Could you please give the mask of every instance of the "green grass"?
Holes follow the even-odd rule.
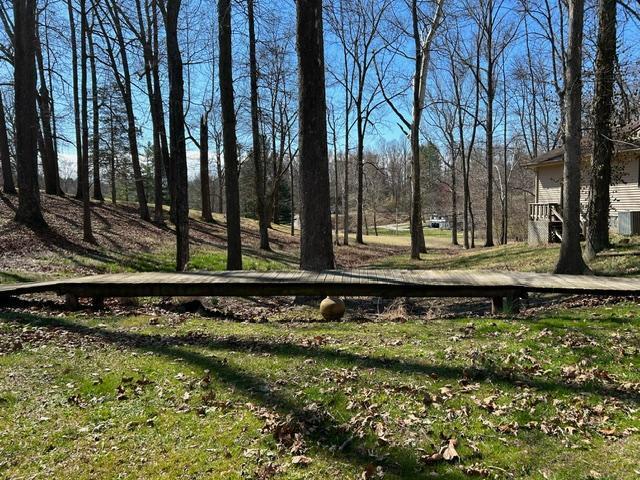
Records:
[[[552,270],[560,250],[557,246],[539,247],[530,247],[526,244],[518,243],[484,249],[486,248],[478,248],[469,250],[455,249],[427,248],[427,253],[422,255],[422,259],[418,261],[409,259],[409,255],[401,255],[389,257],[376,264],[377,268],[443,269],[502,270],[506,269],[524,271],[532,271],[547,272]]]
[[[78,271],[99,273],[147,272],[151,271],[170,272],[175,271],[175,251],[167,249],[162,249],[151,252],[134,252],[124,253],[104,251],[96,254],[86,255],[75,253],[71,253],[64,256],[51,254],[31,261],[42,264],[44,272],[0,271],[0,284],[45,280],[49,280],[57,277],[78,276]],[[279,270],[290,270],[294,264],[291,259],[282,254],[272,253],[265,255],[258,253],[243,253],[243,269],[260,271]],[[221,271],[226,269],[226,252],[218,249],[203,249],[193,249],[187,268],[189,270]]]
[[[378,232],[380,235],[403,236],[410,237],[409,223],[405,223],[403,224],[399,224],[399,228],[396,232],[395,226],[390,227],[388,226],[382,227],[378,227]],[[451,230],[432,228],[428,227],[423,229],[425,237],[429,238],[430,237],[451,238]],[[373,229],[371,229],[370,233],[373,233]]]
[[[376,263],[373,267],[380,268],[439,269],[451,270],[458,269],[483,270],[508,270],[519,271],[552,272],[559,256],[559,245],[555,244],[544,246],[535,247],[522,243],[513,243],[507,245],[488,248],[479,248],[467,250],[447,248],[439,246],[427,246],[427,253],[422,255],[422,259],[418,261],[410,259],[409,255],[402,255],[392,256]],[[640,242],[634,238],[632,242],[626,245],[614,244],[613,248],[600,254],[589,265],[594,273],[602,275],[627,276],[640,274]]]
[[[291,310],[299,321],[276,322],[280,312],[263,324],[236,323],[193,316],[101,315],[0,312],[0,415],[0,478],[267,478],[290,479],[360,478],[379,467],[388,478],[473,478],[473,471],[499,478],[571,479],[588,478],[632,479],[638,476],[640,409],[640,305],[628,303],[615,306],[552,312],[535,319],[484,318],[423,321],[415,317],[403,322],[318,323],[316,310]],[[461,461],[427,463],[424,459],[455,436]],[[301,455],[308,465],[293,464],[294,457]]]

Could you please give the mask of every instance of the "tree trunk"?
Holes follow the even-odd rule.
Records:
[[[609,246],[609,222],[611,171],[611,162],[614,156],[612,137],[611,119],[613,108],[613,88],[616,58],[616,0],[600,0],[599,5],[599,27],[597,45],[595,93],[593,117],[594,121],[593,149],[590,185],[590,198],[588,214],[588,224],[586,248],[586,254],[588,258],[593,258],[596,254]]]
[[[581,147],[582,49],[584,5],[584,0],[569,0],[569,43],[567,53],[567,65],[565,73],[566,96],[565,117],[565,145],[563,183],[563,229],[559,260],[555,268],[555,273],[576,274],[583,274],[587,269],[581,254],[580,241],[580,177]]]
[[[334,176],[334,193],[335,197],[334,204],[334,216],[335,226],[334,224],[335,237],[334,242],[336,246],[340,246],[339,235],[339,216],[338,212],[339,192],[338,157],[337,154],[337,141],[336,128],[332,128],[332,133],[333,156]]]
[[[469,234],[469,180],[467,172],[466,164],[466,160],[463,155],[462,161],[463,185],[463,245],[465,249],[470,249]]]
[[[80,0],[81,32],[81,85],[82,149],[81,176],[80,174],[82,189],[83,213],[83,241],[93,243],[95,242],[92,231],[90,211],[89,178],[89,138],[88,115],[88,96],[87,47],[88,27],[86,7],[86,0]]]
[[[300,212],[301,224],[300,269],[316,271],[334,268],[335,264],[332,241],[332,228],[330,214],[330,192],[327,141],[325,80],[322,14],[322,0],[297,0],[296,5],[297,20],[296,25],[297,38],[296,43],[299,66],[299,135],[301,207]]]
[[[180,4],[180,0],[168,0],[166,6],[166,35],[169,89],[169,117],[170,139],[170,162],[175,194],[175,222],[177,243],[176,248],[176,271],[185,271],[189,258],[189,219],[187,166],[183,103],[184,94],[183,73],[183,64],[178,39],[178,20]]]
[[[0,164],[2,168],[3,176],[3,192],[6,194],[17,194],[12,172],[9,144],[4,106],[2,95],[0,93]]]
[[[111,200],[113,205],[116,205],[117,201],[116,175],[115,166],[115,142],[114,119],[112,114],[109,118],[110,122],[110,163],[111,185]],[[110,108],[112,108],[112,101],[110,97]]]
[[[14,45],[15,55],[14,68],[15,108],[15,126],[17,169],[18,197],[18,205],[15,220],[33,228],[46,228],[46,223],[42,215],[39,195],[37,157],[37,128],[38,124],[36,108],[36,83],[35,46],[34,40],[36,32],[36,0],[14,1]]]
[[[75,20],[73,10],[73,5],[72,0],[67,0],[69,23],[71,38],[72,71],[73,95],[73,101],[76,153],[77,179],[76,192],[75,199],[81,199],[83,190],[81,183],[82,157],[81,131],[80,120],[79,80],[78,79],[78,61],[77,42]]]
[[[349,91],[345,81],[345,143],[344,166],[343,204],[343,245],[349,245],[349,231],[350,227],[349,222],[349,139],[350,135],[349,120],[349,107],[348,103]],[[347,68],[347,62],[345,56],[345,72]],[[347,74],[345,73],[345,79],[347,78]]]
[[[470,219],[470,240],[471,244],[470,247],[471,249],[475,248],[475,219],[473,211],[471,197],[469,197],[469,206],[468,204]]]
[[[272,221],[273,223],[278,224],[280,223],[279,193],[280,171],[281,165],[279,165],[276,144],[275,108],[272,105],[271,122],[272,133],[271,138],[272,145],[271,149],[272,171],[271,193],[270,197],[265,190],[265,196],[271,200],[269,203],[269,215],[267,221],[268,225]],[[264,160],[266,172],[266,157]],[[267,177],[265,175],[264,179],[266,184]],[[268,201],[266,197],[264,201]]]
[[[88,33],[88,40],[90,60],[92,91],[92,150],[93,172],[93,198],[101,202],[105,200],[102,194],[100,172],[100,145],[99,116],[98,85],[95,52],[93,34],[92,28]]]
[[[486,218],[485,242],[484,247],[490,247],[494,246],[493,233],[493,107],[495,92],[493,74],[493,61],[489,59],[487,69],[487,105],[485,126],[486,130],[486,154],[487,176],[487,188],[485,212]],[[488,48],[490,58],[492,55],[491,41],[489,39]]]
[[[506,68],[504,62],[504,56],[502,68],[503,74],[503,106],[505,110],[505,115],[503,125],[503,191],[502,214],[501,237],[501,244],[505,246],[508,242],[508,220],[509,216],[508,211],[509,200],[508,196],[509,178],[508,155],[507,134],[507,109],[508,105]]]
[[[164,108],[162,98],[162,92],[159,73],[159,32],[156,0],[152,0],[151,5],[151,24],[153,46],[152,57],[152,65],[151,72],[153,83],[153,100],[154,107],[153,111],[156,117],[157,140],[159,152],[158,159],[164,168],[167,180],[167,184],[170,194],[170,217],[171,221],[175,222],[175,194],[173,194],[173,180],[171,176],[171,171],[169,167],[170,155],[164,119]],[[156,184],[162,180],[157,178],[160,174],[160,166],[156,164],[154,170],[156,178]],[[159,216],[160,212],[156,212],[156,222],[164,221]],[[156,198],[162,199],[161,195],[156,194]]]
[[[420,259],[420,255],[424,240],[422,218],[421,192],[420,177],[420,165],[419,142],[418,138],[419,132],[419,125],[414,118],[411,135],[412,167],[411,190],[411,214],[410,219],[411,241],[411,259]]]
[[[268,231],[269,225],[269,218],[266,203],[266,161],[263,161],[263,151],[261,138],[259,130],[258,107],[258,88],[257,79],[258,75],[256,55],[256,46],[254,12],[254,5],[253,0],[248,0],[249,47],[250,81],[250,90],[252,143],[252,156],[255,172],[255,181],[256,207],[259,225],[260,245],[260,250],[270,251]]]
[[[289,131],[288,150],[289,158],[290,166],[289,164],[290,172],[290,193],[291,191],[290,200],[291,219],[290,232],[290,236],[295,236],[295,189],[294,176],[295,178],[293,158],[291,150],[291,136]]]
[[[166,132],[163,146],[160,131],[164,132],[164,117],[160,112],[161,106],[161,98],[157,98],[162,94],[154,88],[154,76],[158,74],[154,47],[157,43],[157,18],[155,0],[150,4],[145,2],[145,13],[149,31],[147,32],[142,11],[141,0],[136,0],[136,7],[139,29],[139,38],[142,44],[145,65],[144,72],[145,77],[152,124],[154,180],[154,223],[160,225],[164,224],[163,205],[163,191],[162,174],[163,166],[168,176],[168,148],[166,144]],[[166,153],[162,148],[167,147]],[[153,14],[149,11],[153,8]]]
[[[239,195],[238,157],[236,131],[236,120],[234,102],[231,29],[231,0],[218,0],[219,60],[219,77],[222,118],[225,174],[227,237],[227,270],[242,270],[242,255]]]
[[[208,112],[206,112],[201,116],[200,127],[200,137],[199,141],[200,151],[200,171],[201,193],[201,207],[202,219],[206,222],[214,223],[212,214],[211,203],[209,167],[209,146],[208,123]]]
[[[42,144],[41,155],[45,185],[45,192],[48,194],[64,196],[60,186],[57,154],[54,145],[51,126],[51,118],[50,95],[47,86],[42,50],[39,34],[36,34],[36,57],[39,75],[40,89],[38,99],[40,110],[40,115],[42,139]]]
[[[364,180],[364,162],[363,158],[364,154],[364,140],[362,130],[362,123],[361,106],[356,105],[358,114],[357,122],[357,155],[356,159],[357,165],[357,206],[356,239],[356,243],[360,244],[364,244],[363,235],[363,218],[364,214],[363,210]]]
[[[412,170],[411,185],[411,208],[410,223],[411,245],[411,259],[419,259],[425,245],[422,218],[421,184],[420,163],[419,132],[421,117],[420,96],[420,92],[422,65],[422,50],[418,22],[417,1],[413,0],[412,5],[412,12],[413,34],[416,56],[415,60],[414,83],[412,116],[412,120],[410,136],[411,152],[412,156],[411,163]]]
[[[365,231],[366,231],[366,235],[369,236],[369,229],[367,221],[366,215],[367,214],[363,215]]]
[[[64,197],[65,193],[60,186],[59,161],[58,154],[58,146],[57,125],[55,111],[55,102],[53,98],[53,94],[54,90],[53,85],[53,68],[51,68],[51,55],[49,47],[49,42],[48,31],[45,29],[45,42],[47,53],[47,72],[49,101],[49,112],[51,136],[54,154],[55,164],[56,165],[55,170],[58,176],[58,182],[59,190],[58,195]]]
[[[377,214],[377,208],[375,204],[374,203],[373,210],[373,214],[374,230],[375,236],[378,236]]]
[[[457,184],[456,161],[456,154],[452,148],[451,167],[451,191],[452,195],[451,226],[451,241],[452,245],[459,245],[458,241],[457,218]],[[453,144],[453,138],[451,138],[452,146]]]
[[[214,134],[214,139],[216,151],[216,167],[218,188],[217,192],[218,204],[218,213],[224,213],[224,205],[223,201],[224,191],[224,181],[223,174],[222,159],[221,138],[219,132],[216,130]]]

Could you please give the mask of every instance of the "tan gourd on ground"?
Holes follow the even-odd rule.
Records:
[[[320,307],[320,312],[325,320],[339,320],[344,315],[345,311],[345,305],[343,300],[338,297],[332,297],[328,296],[321,302]]]

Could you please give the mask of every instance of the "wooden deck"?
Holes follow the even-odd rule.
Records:
[[[588,276],[575,276],[514,272],[374,270],[348,270],[316,272],[293,271],[271,272],[237,271],[210,272],[109,274],[41,282],[0,285],[0,298],[35,293],[51,293],[91,298],[166,296],[262,296],[323,295],[393,297],[490,297],[523,298],[530,292],[627,296],[640,295],[640,278],[623,278]]]

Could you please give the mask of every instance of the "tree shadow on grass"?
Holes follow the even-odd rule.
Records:
[[[208,370],[221,382],[233,388],[252,401],[281,415],[291,418],[308,444],[316,446],[325,455],[350,464],[363,471],[373,464],[383,466],[385,473],[401,478],[412,478],[429,477],[437,469],[437,477],[444,479],[458,479],[467,477],[460,471],[451,470],[448,465],[429,467],[421,463],[415,451],[396,446],[377,449],[372,447],[376,439],[370,436],[363,439],[346,423],[341,423],[328,411],[322,408],[310,410],[298,396],[289,396],[275,389],[273,385],[243,369],[231,366],[225,361],[188,349],[184,345],[201,346],[199,342],[190,342],[188,338],[175,338],[126,332],[115,332],[96,327],[80,325],[62,319],[26,314],[14,314],[0,313],[0,318],[34,326],[53,328],[88,336],[110,344],[149,351],[167,358],[187,362],[195,367]],[[218,349],[215,342],[205,341],[205,346]],[[224,349],[231,346],[221,342],[219,348]],[[291,351],[295,357],[295,348]]]
[[[578,384],[557,379],[548,379],[523,375],[513,369],[487,364],[470,367],[452,366],[378,356],[366,355],[323,347],[302,345],[280,338],[268,340],[230,336],[219,337],[199,332],[176,335],[151,335],[128,332],[106,330],[101,328],[82,325],[58,318],[45,317],[31,314],[0,312],[0,319],[9,320],[37,326],[59,328],[135,348],[191,346],[221,350],[268,353],[285,357],[317,358],[350,366],[356,365],[362,368],[382,369],[403,374],[418,374],[445,379],[490,380],[496,384],[523,386],[543,391],[563,393],[590,393],[640,403],[640,393],[597,382]]]
[[[149,351],[173,359],[180,359],[202,369],[207,369],[221,381],[240,392],[249,399],[282,415],[289,415],[301,428],[301,432],[308,442],[316,444],[328,454],[364,470],[370,464],[382,465],[387,473],[403,478],[415,478],[429,475],[430,469],[437,469],[439,478],[465,478],[461,471],[452,471],[448,465],[425,467],[416,456],[416,452],[402,447],[372,448],[376,439],[370,436],[362,439],[345,423],[338,422],[328,411],[320,409],[311,412],[299,396],[289,396],[273,388],[272,384],[242,369],[229,365],[226,361],[191,350],[189,347],[228,351],[248,351],[252,353],[267,353],[290,358],[315,358],[350,367],[381,369],[400,374],[417,374],[444,379],[458,379],[489,380],[495,384],[529,387],[542,391],[565,393],[587,392],[640,403],[640,394],[624,390],[612,385],[597,383],[579,385],[563,381],[529,377],[491,365],[467,368],[360,354],[316,346],[306,346],[278,338],[271,341],[252,338],[218,337],[198,332],[166,336],[107,330],[103,328],[87,326],[61,319],[30,314],[1,312],[0,319],[41,327],[53,328],[87,336],[113,345]]]

